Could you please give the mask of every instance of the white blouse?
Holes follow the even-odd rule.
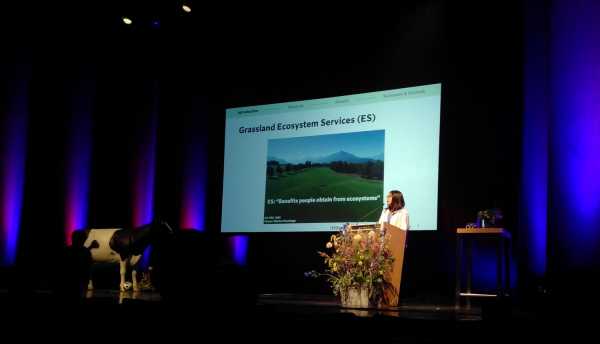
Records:
[[[399,228],[403,230],[407,230],[410,228],[409,221],[408,209],[404,208],[399,210],[392,212],[387,209],[384,209],[381,214],[380,218],[378,222],[379,224],[388,223]]]

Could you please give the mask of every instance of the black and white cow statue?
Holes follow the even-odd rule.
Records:
[[[132,229],[116,228],[90,229],[80,230],[85,237],[85,241],[84,246],[90,249],[93,263],[119,263],[120,267],[120,290],[123,291],[127,290],[126,276],[127,268],[131,268],[132,274],[132,287],[135,292],[140,290],[137,281],[137,268],[144,252],[147,247],[166,235],[174,234],[172,228],[165,222],[156,222],[141,227]],[[88,285],[88,289],[93,289],[93,283],[91,277]]]

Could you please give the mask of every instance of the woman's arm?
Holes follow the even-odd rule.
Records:
[[[386,221],[386,217],[387,217],[386,213],[386,209],[384,209],[381,214],[379,220],[378,219],[377,223],[382,224]]]

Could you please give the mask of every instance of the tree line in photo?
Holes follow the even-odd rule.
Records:
[[[286,174],[292,174],[305,169],[313,167],[330,167],[334,172],[358,175],[366,179],[383,180],[384,164],[382,160],[370,160],[366,162],[355,163],[344,161],[333,161],[329,163],[313,163],[309,161],[297,164],[285,163],[282,164],[275,160],[269,160],[267,163],[267,176],[270,178],[277,178]]]

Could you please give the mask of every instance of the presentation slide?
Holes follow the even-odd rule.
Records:
[[[385,205],[385,197],[391,189],[403,192],[410,220],[410,230],[437,230],[438,181],[441,83],[414,87],[328,98],[226,109],[226,122],[221,231],[238,233],[251,232],[299,232],[339,230],[345,224],[367,224],[377,222]]]

